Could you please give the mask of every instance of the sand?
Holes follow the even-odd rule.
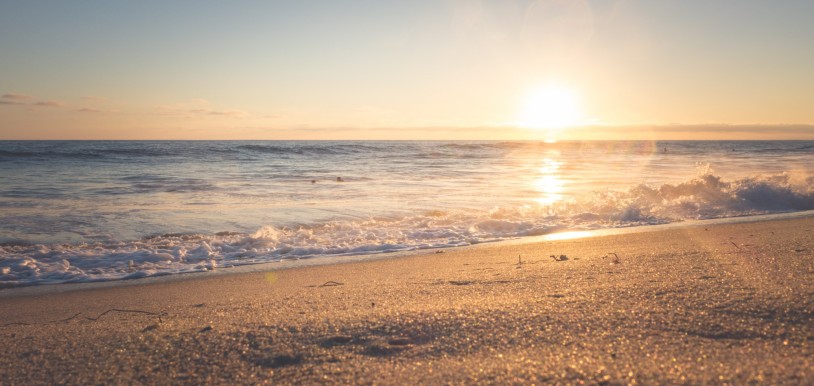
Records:
[[[176,383],[295,384],[332,383],[375,384],[497,383],[550,384],[702,384],[814,384],[814,218],[692,227],[568,240],[492,244],[393,259],[229,275],[188,275],[162,281],[129,281],[126,285],[78,290],[70,286],[53,286],[34,296],[14,289],[0,291],[0,384]],[[568,257],[557,262],[549,255]]]

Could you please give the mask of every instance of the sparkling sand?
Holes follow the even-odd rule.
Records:
[[[814,375],[814,218],[702,226],[567,240],[490,244],[399,258],[239,274],[189,275],[162,280],[135,280],[87,289],[68,285],[0,290],[0,384],[52,384],[129,383],[164,384],[239,383],[309,384],[318,383],[399,384],[433,383],[614,384],[648,383],[813,384]]]

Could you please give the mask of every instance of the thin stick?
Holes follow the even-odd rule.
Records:
[[[159,313],[147,311],[139,310],[114,309],[113,309],[110,309],[105,311],[99,315],[95,318],[89,317],[84,318],[93,321],[97,321],[103,316],[109,313],[115,312],[124,313],[137,313],[155,316],[158,316],[159,322],[163,322],[161,318],[162,315],[166,315],[166,313]]]
[[[6,327],[16,325],[22,325],[26,326],[31,325],[30,323],[22,322],[11,322],[13,323],[8,323],[1,326],[0,327]]]
[[[85,317],[86,320],[95,321],[99,320],[103,316],[109,313],[115,312],[124,313],[136,313],[154,316],[158,316],[159,323],[163,323],[162,316],[166,316],[168,314],[165,312],[158,313],[149,311],[137,310],[115,309],[109,309],[99,314],[96,318],[90,317]],[[2,325],[0,327],[5,327],[15,325],[26,325],[47,324],[64,323],[74,319],[83,313],[79,312],[69,317],[64,319],[50,321],[42,323],[37,323],[15,322]]]
[[[64,319],[53,321],[50,323],[57,323],[66,322],[71,320],[77,317],[82,313],[80,312],[79,312],[75,314],[74,315]]]

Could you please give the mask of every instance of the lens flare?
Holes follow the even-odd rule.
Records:
[[[541,86],[535,89],[525,98],[518,117],[518,123],[519,127],[546,131],[549,138],[553,138],[556,133],[566,128],[576,126],[582,122],[582,117],[576,92],[565,85],[555,83]]]

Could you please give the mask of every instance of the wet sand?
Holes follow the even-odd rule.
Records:
[[[135,281],[113,287],[65,291],[74,287],[56,286],[39,295],[20,295],[12,289],[0,291],[0,384],[144,383],[148,384],[253,383],[296,384],[326,383],[387,384],[444,383],[627,384],[631,383],[814,384],[814,217],[790,220],[705,226],[567,240],[485,245],[393,259],[228,275],[193,275],[166,281]]]

